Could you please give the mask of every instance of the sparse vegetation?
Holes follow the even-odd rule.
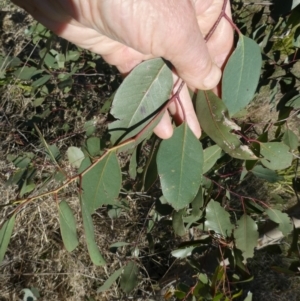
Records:
[[[197,141],[185,123],[177,127],[172,138],[162,142],[152,134],[152,128],[162,112],[173,86],[171,71],[160,58],[142,63],[125,80],[98,56],[78,48],[59,38],[8,2],[2,1],[0,71],[1,104],[0,109],[0,301],[18,300],[32,293],[40,300],[143,300],[238,300],[253,301],[300,300],[298,233],[300,179],[298,170],[299,152],[299,25],[300,8],[287,3],[284,10],[278,9],[279,2],[272,6],[265,2],[258,4],[235,0],[232,4],[234,20],[238,27],[236,48],[224,71],[222,103],[213,93],[200,91],[195,96],[195,107],[205,134]],[[124,98],[128,98],[128,90],[133,108],[124,107]],[[156,106],[150,108],[145,93],[148,84],[147,94]],[[139,108],[137,119],[133,120],[133,112]],[[155,90],[155,83],[159,83],[160,91]],[[137,82],[144,86],[140,91]]]

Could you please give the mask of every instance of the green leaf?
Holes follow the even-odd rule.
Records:
[[[159,58],[160,59],[147,60],[136,67],[125,79],[117,91],[112,106],[111,113],[117,120],[110,124],[109,123],[109,128],[111,136],[111,140],[113,144],[134,136],[142,130],[158,112],[159,108],[169,99],[173,85],[172,73],[163,60]],[[159,120],[157,119],[151,126],[152,130]]]
[[[189,247],[175,250],[171,252],[172,256],[174,256],[174,257],[182,259],[187,257],[191,255],[192,251],[197,247],[195,246],[191,246]]]
[[[24,301],[30,301],[28,300],[36,301],[37,299],[36,297],[31,290],[26,288],[27,289],[23,289],[20,291],[24,293],[23,300]]]
[[[69,147],[67,151],[67,155],[69,162],[73,167],[78,168],[80,167],[81,163],[85,157],[84,154],[81,149],[77,147],[72,146],[70,147]]]
[[[71,252],[78,246],[79,242],[77,237],[76,228],[76,223],[75,218],[72,211],[70,207],[66,201],[61,201],[59,204],[59,218],[61,233],[65,248],[66,248],[68,252]]]
[[[254,249],[257,245],[257,241],[259,237],[258,231],[257,230],[257,226],[254,220],[249,216],[245,214],[238,220],[237,224],[238,228],[234,231],[234,235],[237,248],[241,250],[243,254],[244,260],[249,259],[247,258],[252,258],[254,254]]]
[[[260,165],[256,165],[251,171],[256,177],[267,180],[268,182],[273,183],[277,182],[283,179],[282,178],[282,177],[278,175],[275,171],[265,168],[264,167]]]
[[[48,150],[47,154],[52,161],[56,164],[56,162],[60,160],[61,158],[60,150],[59,149],[56,144],[48,145],[46,142],[47,152]]]
[[[203,160],[203,154],[202,145],[189,128],[187,124],[185,122],[174,130],[173,136],[169,139],[162,141],[157,154],[157,166],[162,188],[163,195],[175,210],[180,210],[192,202],[197,193],[201,183]]]
[[[78,60],[80,56],[80,52],[76,50],[75,51],[73,50],[69,50],[66,55],[66,61],[76,61]]]
[[[260,154],[264,157],[261,159],[261,163],[266,167],[272,170],[277,170],[284,169],[290,166],[291,166],[292,160],[293,160],[293,156],[289,151],[289,147],[281,142],[269,142],[265,143],[260,143]]]
[[[129,245],[129,243],[125,242],[118,242],[111,244],[109,247],[109,249],[114,248],[119,248],[120,247]]]
[[[240,130],[240,127],[231,120],[229,118],[227,115],[227,109],[221,99],[218,98],[213,92],[209,91],[199,91],[197,96],[196,105],[196,110],[197,116],[201,126],[207,135],[228,154],[235,158],[247,160],[253,160],[258,159],[253,153],[248,146],[242,144],[239,136],[232,132],[235,130]]]
[[[109,152],[96,163],[93,167],[83,174],[82,183],[83,194],[84,200],[88,209],[91,214],[98,208],[106,204],[115,204],[115,200],[118,196],[121,186],[122,177],[121,176],[121,172],[117,157],[115,152]]]
[[[87,246],[90,257],[93,263],[98,266],[102,266],[106,264],[106,263],[99,250],[95,240],[94,229],[93,225],[92,218],[88,209],[85,204],[83,198],[81,201],[81,207],[83,222],[84,229]]]
[[[208,230],[212,230],[219,234],[220,234],[225,237],[231,236],[231,232],[234,227],[231,223],[230,220],[230,216],[228,212],[222,207],[221,207],[219,203],[212,200],[208,203],[208,204],[206,208],[206,217],[205,226]]]
[[[191,204],[192,206],[192,216],[197,217],[201,217],[202,215],[202,210],[201,210],[204,205],[203,190],[201,185],[199,188],[199,190],[196,196],[192,202]]]
[[[24,67],[20,68],[14,72],[14,75],[20,79],[23,80],[30,80],[32,76],[33,76],[39,72],[43,72],[42,70],[38,70],[34,67],[22,66]]]
[[[271,220],[279,224],[279,226],[278,228],[282,233],[285,236],[289,234],[290,234],[293,229],[293,227],[292,222],[290,218],[287,214],[275,209],[268,209],[265,211]]]
[[[172,220],[172,224],[174,231],[176,235],[183,236],[186,234],[186,230],[184,226],[183,217],[184,212],[185,214],[185,210],[183,209],[178,211],[173,211]]]
[[[14,226],[15,220],[15,215],[14,215],[2,225],[0,232],[0,264],[3,260],[8,247]]]
[[[16,156],[12,155],[8,155],[7,158],[7,160],[13,163],[16,167],[20,168],[24,168],[28,167],[32,160],[32,158],[35,156],[22,155]]]
[[[91,156],[91,157],[95,157],[99,155],[100,153],[101,146],[101,142],[99,137],[91,137],[86,140],[87,149],[88,151]]]
[[[84,128],[85,132],[86,130],[86,135],[89,137],[90,136],[94,133],[96,129],[95,124],[96,123],[95,120],[90,120],[86,122],[85,121]]]
[[[32,85],[33,88],[36,88],[45,84],[51,77],[52,76],[48,74],[46,75],[45,75],[38,79],[33,82]]]
[[[252,294],[253,293],[249,292],[248,291],[247,296],[244,300],[245,301],[252,301]]]
[[[132,261],[126,265],[126,266],[120,280],[120,284],[121,288],[124,292],[128,294],[135,288],[138,283],[138,275],[139,269],[136,263]]]
[[[286,103],[285,106],[289,107],[293,107],[296,111],[296,109],[300,109],[300,94],[298,94],[295,96]]]
[[[121,275],[124,269],[122,266],[121,268],[117,270],[106,280],[102,286],[97,289],[97,293],[103,292],[109,290],[110,288],[113,284]]]
[[[57,61],[59,69],[60,68],[64,68],[65,66],[65,55],[61,54],[63,53],[58,53],[55,57],[56,61]]]
[[[31,181],[26,179],[23,184],[20,192],[20,197],[23,197],[25,194],[30,192],[34,190],[36,186],[34,182]]]
[[[209,147],[204,150],[204,157],[203,174],[204,174],[210,170],[214,165],[219,158],[220,158],[222,154],[222,150],[218,145],[214,145]]]
[[[298,136],[291,130],[289,129],[287,129],[284,134],[282,138],[282,141],[292,150],[296,150],[298,148],[299,142]]]
[[[224,70],[222,82],[222,97],[225,104],[228,109],[229,115],[232,116],[248,105],[253,98],[255,93],[260,75],[260,72],[262,64],[262,59],[260,49],[256,42],[249,38],[240,34],[238,44],[229,59]]]

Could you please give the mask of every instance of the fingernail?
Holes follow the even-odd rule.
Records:
[[[221,70],[214,64],[213,64],[210,72],[207,77],[203,80],[203,83],[204,89],[209,90],[217,86],[221,78]]]

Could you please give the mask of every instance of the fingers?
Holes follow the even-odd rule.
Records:
[[[165,112],[162,118],[156,127],[155,126],[154,132],[159,138],[164,139],[168,139],[172,136],[173,132],[173,128],[170,117],[168,111],[165,111]]]
[[[191,98],[190,97],[188,89],[185,84],[179,95],[180,104],[178,100],[174,100],[170,105],[168,109],[169,112],[175,122],[178,125],[185,121],[186,121],[188,125],[197,138],[200,138],[201,134],[201,131],[197,116],[196,115]],[[173,133],[173,127],[171,119],[167,111],[165,112],[160,122],[156,127],[154,131],[156,135],[163,139],[167,139],[171,137]],[[178,89],[178,85],[181,81],[176,85],[175,84],[174,93]]]
[[[178,8],[170,9],[174,16],[172,20],[173,24],[175,23],[170,34],[170,38],[167,39],[162,46],[164,52],[162,56],[171,62],[174,66],[178,74],[187,84],[190,87],[201,89],[211,89],[219,83],[221,76],[221,71],[213,61],[211,57],[206,44],[200,30],[194,8],[190,1],[181,1],[182,8],[179,11]],[[176,17],[176,23],[174,20]]]

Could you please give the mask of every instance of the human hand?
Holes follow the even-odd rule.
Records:
[[[137,1],[133,0],[42,0],[13,0],[13,2],[27,10],[33,17],[57,34],[79,46],[101,55],[109,64],[116,65],[120,72],[125,75],[141,62],[154,57],[162,57],[171,62],[174,67],[174,82],[180,76],[187,84],[181,92],[180,97],[185,114],[183,114],[178,103],[173,102],[168,110],[175,120],[180,123],[185,115],[188,124],[198,138],[202,133],[188,91],[187,86],[193,90],[198,89],[216,89],[221,77],[221,68],[229,55],[233,44],[233,31],[228,21],[223,18],[207,43],[206,44],[204,38],[216,21],[221,11],[224,0],[141,0]],[[169,138],[172,134],[173,130],[169,115],[167,111],[154,131],[160,138]],[[225,13],[230,17],[230,7],[228,2]]]

